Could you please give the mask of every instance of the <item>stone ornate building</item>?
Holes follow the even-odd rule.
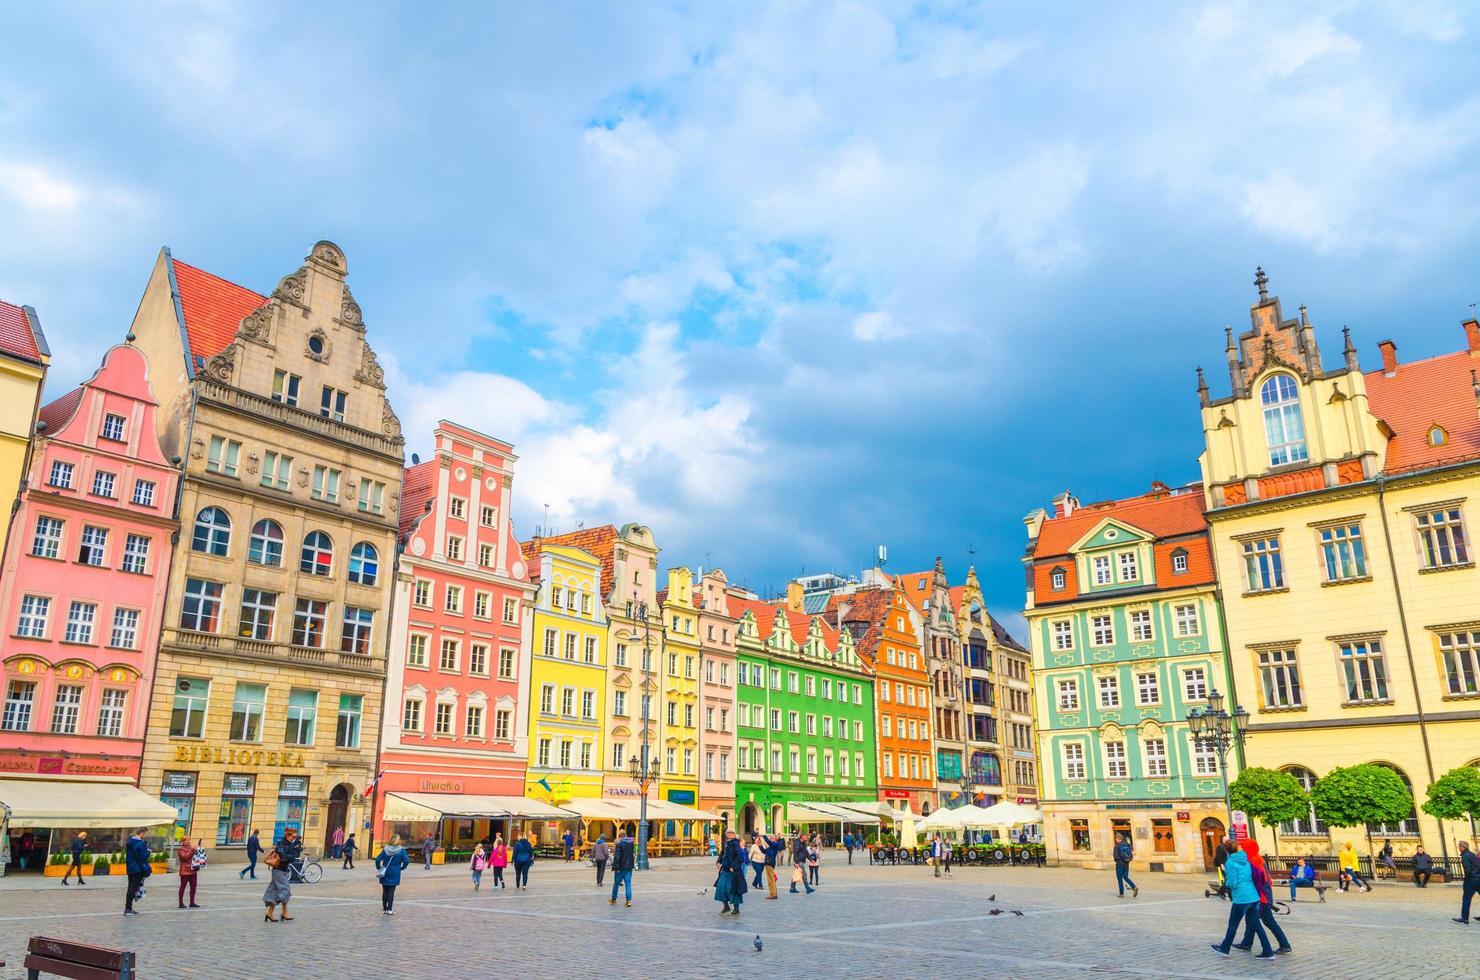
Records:
[[[363,794],[374,776],[405,443],[357,303],[347,284],[346,256],[331,242],[318,242],[301,265],[265,296],[181,262],[162,249],[131,328],[154,370],[159,434],[165,453],[184,457],[184,483],[178,505],[183,534],[170,575],[141,786],[177,807],[184,832],[227,847],[243,843],[248,825],[276,834],[297,825],[312,849],[322,847],[336,828],[359,829],[369,816]]]

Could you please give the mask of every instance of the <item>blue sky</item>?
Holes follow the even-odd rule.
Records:
[[[414,451],[444,415],[515,441],[517,518],[527,534],[548,506],[554,527],[636,520],[652,525],[670,563],[715,564],[762,590],[804,570],[858,570],[883,542],[895,571],[923,569],[940,553],[956,579],[974,559],[994,611],[1020,623],[1024,514],[1067,486],[1088,502],[1195,478],[1201,439],[1192,370],[1202,363],[1220,394],[1223,324],[1244,327],[1258,263],[1291,314],[1303,301],[1331,357],[1348,323],[1368,366],[1388,336],[1405,359],[1456,349],[1472,301],[1480,199],[1480,94],[1473,84],[1474,16],[1440,3],[1033,5],[802,3],[718,4],[27,4],[0,0],[0,34],[10,38],[0,78],[0,297],[37,306],[56,354],[52,393],[82,378],[126,328],[158,249],[265,291],[322,237],[339,242]]]

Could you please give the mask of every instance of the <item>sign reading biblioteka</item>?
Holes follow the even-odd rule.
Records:
[[[176,745],[174,762],[186,762],[228,764],[238,766],[246,766],[280,768],[305,768],[304,752],[286,749],[273,750],[212,746],[192,746]]]

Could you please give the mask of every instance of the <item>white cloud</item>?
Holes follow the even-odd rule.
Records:
[[[904,332],[888,313],[881,311],[872,311],[857,316],[853,321],[851,327],[852,336],[861,341],[872,342],[893,339],[902,336]]]
[[[1319,194],[1286,171],[1275,171],[1265,177],[1245,185],[1241,205],[1241,214],[1257,227],[1277,237],[1299,241],[1321,250],[1328,249],[1339,241],[1337,232],[1323,211],[1323,203]]]
[[[4,193],[16,207],[30,211],[73,211],[84,201],[85,193],[81,187],[41,166],[31,164],[0,161],[0,193]]]

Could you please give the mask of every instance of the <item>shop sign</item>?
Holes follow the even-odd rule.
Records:
[[[222,797],[250,797],[254,795],[255,777],[251,775],[233,775],[224,776],[222,791]]]
[[[419,784],[419,792],[460,794],[464,792],[462,780],[457,779],[435,778],[422,777]]]
[[[683,805],[694,805],[696,798],[696,792],[692,790],[668,789],[666,792],[666,799],[670,802]]]
[[[163,774],[161,793],[192,795],[196,792],[197,772],[167,772]]]
[[[1033,797],[1018,796],[1016,802],[1020,804],[1036,805],[1037,799]]]
[[[281,750],[268,750],[214,746],[192,746],[176,745],[174,762],[182,762],[228,764],[238,766],[285,768],[305,768],[304,752],[285,749]]]
[[[633,798],[640,797],[642,794],[638,787],[610,786],[604,788],[603,796],[610,797],[628,797]]]
[[[1232,824],[1233,836],[1236,841],[1242,841],[1250,838],[1247,816],[1245,812],[1240,810],[1234,810],[1231,815],[1232,819]]]
[[[280,780],[278,797],[308,797],[308,777],[294,776],[282,776]]]
[[[1190,811],[1183,811],[1179,810],[1177,813],[1177,820],[1180,822],[1190,822],[1191,816]]]
[[[910,791],[885,789],[881,795],[886,799],[910,799]]]
[[[30,754],[24,755],[8,753],[0,756],[0,773],[33,773],[45,775],[134,776],[137,770],[138,760],[89,758]]]

